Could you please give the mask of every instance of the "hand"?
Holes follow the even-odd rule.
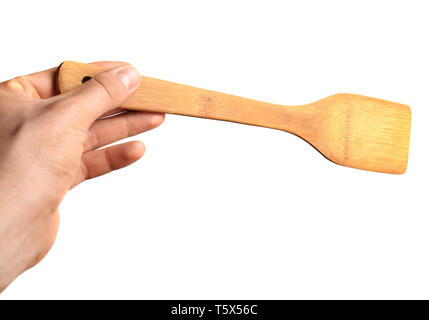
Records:
[[[0,83],[0,292],[21,273],[38,263],[47,253],[55,241],[59,222],[58,207],[66,192],[83,181],[129,165],[142,157],[145,149],[143,143],[135,141],[108,147],[103,149],[99,148],[116,141],[154,128],[161,124],[164,118],[162,114],[135,112],[128,112],[102,119],[97,119],[101,116],[113,113],[134,91],[140,83],[140,76],[134,68],[122,63],[104,62],[97,64],[111,69],[98,75],[74,90],[62,95],[57,95],[55,84],[55,74],[56,68]]]

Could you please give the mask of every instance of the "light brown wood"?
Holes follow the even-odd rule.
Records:
[[[229,121],[287,131],[302,138],[311,144],[328,159],[338,164],[365,170],[399,174],[404,173],[407,167],[411,120],[410,108],[406,105],[353,94],[336,94],[315,102],[300,106],[287,106],[272,104],[179,84],[147,77],[142,77],[141,85],[122,107],[126,109],[167,113]],[[105,69],[94,66],[70,61],[66,61],[59,67],[57,81],[60,92],[66,92],[82,84],[82,79],[86,76],[92,77]]]

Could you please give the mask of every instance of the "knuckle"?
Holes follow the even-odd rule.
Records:
[[[27,82],[26,76],[19,76],[14,78],[13,78],[7,81],[6,82],[7,85],[12,86],[17,85],[22,86],[22,82],[23,84],[26,80]]]
[[[127,90],[121,81],[120,81],[115,74],[109,72],[105,72],[98,75],[93,78],[95,84],[99,86],[110,99],[115,101],[119,99],[123,99],[127,94]]]
[[[14,90],[23,91],[25,90],[24,84],[25,80],[25,78],[24,76],[20,76],[9,80],[4,83],[6,87],[6,88]]]
[[[36,90],[27,76],[19,76],[5,82],[4,84],[5,88],[16,92],[20,92],[24,94],[29,97],[36,98],[40,98],[40,96]]]
[[[92,128],[90,128],[87,132],[87,137],[85,141],[84,148],[87,149],[91,149],[96,148],[99,144],[100,139],[98,135],[97,131]]]

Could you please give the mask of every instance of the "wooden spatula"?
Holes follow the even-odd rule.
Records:
[[[328,159],[340,165],[373,171],[400,174],[405,172],[407,166],[411,119],[410,108],[406,105],[353,94],[336,94],[315,102],[300,106],[287,106],[267,103],[147,77],[142,77],[141,85],[133,95],[122,105],[124,109],[167,113],[229,121],[287,131],[304,139],[313,146]],[[66,61],[59,67],[57,81],[60,92],[66,92],[80,85],[86,80],[104,70],[103,68],[81,63]]]

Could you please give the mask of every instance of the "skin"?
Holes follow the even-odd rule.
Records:
[[[111,115],[121,111],[118,107],[135,91],[141,81],[137,71],[130,65],[118,62],[98,62],[97,65],[111,69],[98,75],[74,90],[59,96],[55,86],[55,68],[0,83],[0,292],[4,290],[15,278],[28,269],[40,262],[50,249],[56,238],[59,222],[58,206],[69,190],[84,181],[130,165],[142,157],[145,150],[144,144],[138,141],[133,141],[104,148],[102,147],[111,143],[157,127],[163,122],[164,114],[136,112],[127,112],[117,115]],[[107,115],[111,116],[102,120],[98,118]]]

